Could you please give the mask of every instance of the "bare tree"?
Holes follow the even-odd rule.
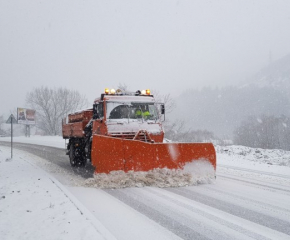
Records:
[[[166,113],[170,113],[174,110],[175,106],[175,102],[173,98],[170,94],[159,94],[161,93],[157,90],[152,90],[152,94],[153,94],[156,101],[157,102],[164,103],[165,105]]]
[[[119,83],[117,87],[119,87],[117,88],[125,91],[125,92],[128,91],[128,86],[124,83]]]
[[[185,122],[183,121],[177,120],[173,122],[165,122],[163,126],[164,126],[165,132],[165,138],[169,139],[173,141],[182,141],[184,136],[188,134],[189,130],[185,131]]]
[[[32,109],[36,110],[37,124],[38,128],[42,130],[45,134],[52,135],[56,135],[61,133],[61,119],[67,116],[67,114],[80,110],[84,108],[88,107],[88,103],[87,99],[83,96],[82,97],[78,91],[70,90],[65,88],[51,89],[46,87],[35,88],[35,89],[27,94],[26,98],[26,102]]]

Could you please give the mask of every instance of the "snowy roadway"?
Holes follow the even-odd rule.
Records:
[[[64,143],[60,138],[35,138],[18,140],[52,147],[47,147],[34,145],[16,144],[15,157],[9,161],[10,148],[8,143],[0,143],[0,231],[1,239],[34,239],[38,238],[47,239],[137,239],[290,239],[290,181],[289,152],[281,154],[268,153],[266,160],[273,157],[278,164],[270,165],[262,160],[248,159],[250,155],[244,156],[244,152],[250,150],[242,148],[243,154],[235,154],[239,151],[235,148],[232,153],[218,153],[217,179],[213,183],[179,188],[156,188],[152,187],[115,189],[100,189],[83,187],[84,180],[91,177],[94,170],[89,165],[86,169],[78,170],[72,170],[63,149]],[[42,169],[49,173],[44,173]]]

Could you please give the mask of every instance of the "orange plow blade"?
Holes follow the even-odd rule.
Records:
[[[94,135],[92,145],[92,165],[96,167],[95,173],[109,173],[113,171],[121,170],[125,172],[132,171],[148,171],[159,168],[178,169],[182,169],[188,163],[198,160],[205,160],[211,163],[215,170],[216,168],[216,153],[213,144],[209,143],[149,143],[133,140],[129,140],[109,137],[98,135]]]

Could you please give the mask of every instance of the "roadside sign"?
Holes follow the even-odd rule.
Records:
[[[18,124],[33,125],[35,125],[35,117],[36,111],[31,109],[21,108],[17,108],[17,118]]]
[[[6,122],[8,124],[12,124],[10,123],[14,124],[17,124],[17,121],[13,114],[12,113]]]
[[[7,124],[11,124],[11,160],[13,156],[13,124],[17,124],[17,121],[13,115],[12,113],[6,122]]]

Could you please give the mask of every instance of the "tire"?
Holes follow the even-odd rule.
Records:
[[[87,159],[84,157],[82,158],[77,160],[77,166],[80,167],[85,167],[87,163]]]
[[[75,156],[75,149],[72,143],[70,146],[69,155],[70,163],[72,167],[76,167],[77,166],[77,162]]]
[[[71,143],[69,155],[70,161],[71,166],[75,168],[76,167],[85,167],[87,163],[87,160],[83,152],[80,148],[75,148],[73,143],[72,145]]]

